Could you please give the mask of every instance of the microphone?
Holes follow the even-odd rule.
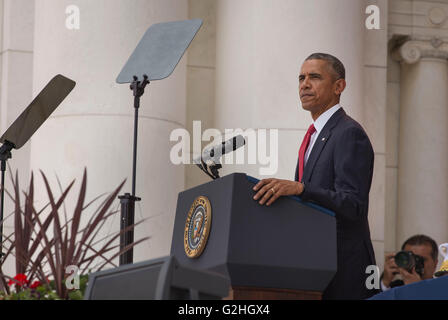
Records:
[[[205,149],[202,154],[202,161],[205,162],[209,160],[217,164],[219,158],[223,156],[224,154],[232,152],[241,147],[245,145],[246,141],[242,135],[238,135],[224,142],[220,145],[218,145]],[[200,164],[201,159],[198,159]]]

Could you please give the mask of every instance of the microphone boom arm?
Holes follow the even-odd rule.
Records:
[[[198,167],[210,177],[214,180],[220,178],[218,170],[222,168],[222,165],[219,163],[215,163],[209,167],[207,165],[201,158],[201,164],[197,163],[196,164]]]

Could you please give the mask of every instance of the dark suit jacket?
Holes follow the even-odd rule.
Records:
[[[341,108],[330,118],[317,138],[304,169],[302,181],[305,185],[305,190],[301,196],[303,200],[316,203],[335,212],[337,228],[337,273],[323,294],[323,299],[363,299],[371,296],[377,292],[371,290],[367,290],[365,282],[369,274],[365,274],[367,265],[375,265],[375,258],[369,230],[368,217],[369,196],[374,166],[374,152],[368,137],[362,127]],[[296,182],[298,179],[298,167],[296,173]]]

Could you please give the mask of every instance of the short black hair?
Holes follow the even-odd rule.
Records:
[[[411,245],[415,246],[420,245],[426,245],[424,244],[431,246],[432,250],[431,251],[431,256],[434,261],[436,261],[438,257],[438,247],[436,243],[433,239],[428,236],[419,234],[420,235],[415,235],[406,240],[403,244],[401,248],[402,251],[406,245]]]
[[[337,75],[336,80],[343,79],[345,79],[346,74],[344,65],[343,64],[339,59],[334,56],[330,54],[324,53],[312,53],[305,61],[316,59],[317,60],[323,60],[327,61],[332,68],[336,75]]]

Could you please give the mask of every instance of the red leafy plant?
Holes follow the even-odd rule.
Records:
[[[66,270],[68,266],[77,266],[80,271],[80,275],[85,275],[90,271],[101,271],[105,266],[118,267],[113,261],[120,255],[149,238],[145,237],[120,250],[117,240],[121,235],[143,222],[143,220],[119,232],[110,235],[98,237],[106,222],[119,212],[110,209],[125,182],[124,181],[100,203],[85,226],[81,226],[81,217],[87,208],[104,196],[100,196],[86,204],[87,171],[85,169],[77,201],[70,219],[65,212],[61,214],[62,208],[67,197],[75,182],[71,182],[68,187],[61,191],[61,195],[56,197],[49,184],[47,177],[41,172],[48,196],[48,202],[42,209],[37,210],[34,205],[34,177],[32,173],[28,192],[23,191],[24,201],[23,206],[19,187],[17,171],[14,179],[11,173],[11,178],[14,190],[13,194],[5,190],[8,196],[13,200],[15,207],[11,216],[14,218],[14,232],[4,239],[3,251],[4,256],[0,263],[0,288],[6,296],[10,293],[10,286],[15,285],[16,291],[26,288],[34,289],[42,285],[50,287],[50,278],[57,295],[62,299],[68,299],[70,290],[65,287]],[[15,257],[16,277],[12,278],[3,273],[3,267],[6,260],[11,257]]]

